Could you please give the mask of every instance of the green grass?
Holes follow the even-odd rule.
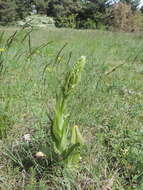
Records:
[[[142,34],[115,33],[89,30],[51,29],[47,30],[41,29],[33,31],[24,41],[20,41],[25,37],[25,32],[20,32],[9,48],[2,52],[3,68],[0,74],[0,127],[3,126],[4,135],[0,135],[0,189],[5,190],[19,190],[23,189],[28,190],[42,189],[63,190],[133,190],[139,190],[143,189],[143,147],[142,143],[143,129],[143,41]],[[49,119],[48,114],[52,115],[55,104],[56,92],[59,88],[59,84],[63,81],[66,72],[73,63],[82,55],[87,56],[87,62],[79,85],[68,101],[68,108],[70,113],[69,122],[72,125],[79,125],[85,140],[86,144],[78,170],[69,172],[66,168],[62,169],[60,165],[53,165],[49,168],[44,161],[37,161],[33,168],[34,156],[36,152],[42,151],[41,146],[48,142],[50,147],[50,135],[48,139],[45,130],[49,130]],[[0,45],[1,49],[5,43],[8,37],[13,34],[14,29],[0,29],[6,31],[4,38]],[[31,134],[32,138],[30,143],[24,142],[22,136],[26,134]],[[112,69],[121,64],[123,65],[112,72]],[[63,46],[64,48],[58,57],[58,62],[56,58]],[[71,51],[72,55],[69,64],[67,64]],[[13,163],[13,155],[18,159]],[[19,164],[27,163],[26,168]],[[50,43],[42,47],[41,45],[48,42]],[[30,51],[32,55],[29,56]]]

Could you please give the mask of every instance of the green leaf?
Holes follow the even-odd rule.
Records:
[[[76,147],[77,149],[77,147],[81,145],[78,143],[76,144],[74,144],[70,146],[67,150],[63,151],[62,155],[61,155],[63,159],[64,160],[65,160],[72,154]]]
[[[72,130],[71,143],[74,144],[78,143],[82,145],[84,144],[84,140],[81,134],[78,126],[76,125],[74,126],[73,126]]]

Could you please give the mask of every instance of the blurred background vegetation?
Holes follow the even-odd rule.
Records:
[[[141,5],[141,0],[119,0],[121,1],[100,0],[49,0],[0,0],[0,25],[13,25],[17,24],[17,21],[21,21],[26,22],[25,19],[29,16],[37,15],[47,17],[47,18],[51,17],[54,21],[56,27],[72,28],[83,29],[94,29],[111,30],[115,30],[128,32],[132,32],[141,31],[143,28],[143,9]],[[44,20],[42,23],[46,22]]]

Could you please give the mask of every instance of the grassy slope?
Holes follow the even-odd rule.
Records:
[[[143,50],[143,39],[141,34],[132,34],[114,33],[98,31],[80,31],[63,29],[61,30],[56,29],[46,30],[34,31],[31,36],[31,46],[37,46],[50,40],[54,42],[42,50],[38,50],[31,58],[26,58],[28,51],[28,42],[22,44],[19,40],[9,51],[7,56],[4,62],[6,71],[1,77],[0,94],[0,105],[3,111],[2,112],[7,114],[10,121],[7,138],[3,138],[0,142],[0,147],[3,152],[10,144],[19,140],[21,136],[27,133],[42,139],[42,126],[47,125],[47,113],[48,108],[53,108],[55,96],[55,88],[57,88],[57,83],[55,79],[51,77],[51,68],[49,65],[43,76],[43,68],[49,63],[53,62],[57,53],[66,42],[68,44],[62,53],[64,57],[61,62],[56,66],[56,74],[61,80],[63,77],[63,70],[66,68],[65,63],[68,59],[69,52],[72,52],[71,64],[80,56],[83,55],[87,56],[87,63],[79,87],[69,101],[69,110],[71,110],[70,123],[80,125],[87,143],[87,147],[84,153],[78,173],[73,176],[69,176],[65,173],[63,177],[59,176],[49,177],[49,182],[45,188],[44,184],[47,179],[43,179],[43,183],[40,189],[74,189],[90,190],[99,189],[104,190],[113,189],[142,189],[143,156],[142,135],[143,114],[142,110],[143,104],[143,80],[142,76],[143,70],[143,56],[142,51],[136,60],[134,60],[139,50]],[[4,156],[1,156],[0,165],[0,186],[2,190],[13,189],[21,189],[21,184],[23,184],[23,173],[13,166],[10,160]],[[124,65],[108,75],[104,75],[108,71],[121,63],[125,63]],[[26,190],[35,188],[31,179],[30,185],[26,187]],[[20,58],[14,56],[17,51],[19,51]],[[7,35],[12,31],[7,30]]]

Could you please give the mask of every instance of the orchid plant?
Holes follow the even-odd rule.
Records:
[[[51,133],[54,149],[54,151],[58,154],[61,159],[60,160],[65,165],[69,167],[72,166],[72,167],[76,165],[76,163],[78,163],[80,159],[80,152],[81,148],[84,144],[84,141],[79,129],[80,128],[76,125],[71,127],[69,125],[69,121],[67,111],[67,101],[73,90],[74,90],[81,78],[81,74],[83,70],[86,60],[85,56],[81,56],[79,60],[77,60],[77,61],[72,68],[67,74],[65,78],[64,83],[56,97],[56,104],[55,108],[54,115],[51,126]]]

